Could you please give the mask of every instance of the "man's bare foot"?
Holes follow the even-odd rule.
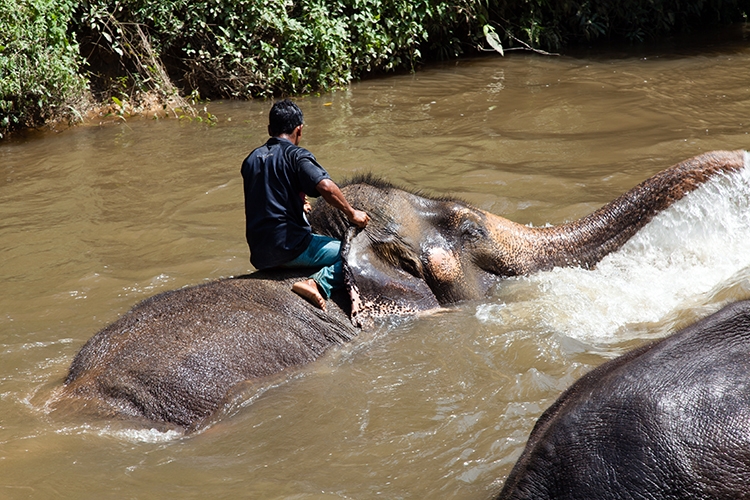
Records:
[[[326,303],[319,291],[316,282],[312,279],[308,279],[303,281],[298,282],[293,285],[292,290],[293,291],[313,304],[324,311],[326,311]]]

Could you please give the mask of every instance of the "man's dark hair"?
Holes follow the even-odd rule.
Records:
[[[275,102],[269,114],[269,122],[268,131],[270,136],[275,137],[284,134],[291,134],[296,127],[303,124],[303,113],[295,103],[288,99]]]

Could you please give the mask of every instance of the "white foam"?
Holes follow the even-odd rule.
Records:
[[[103,437],[110,437],[119,440],[135,443],[157,443],[170,442],[180,438],[184,437],[184,433],[176,430],[160,430],[153,428],[129,428],[124,426],[120,427],[107,425],[103,427],[87,424],[64,427],[56,430],[55,433],[67,435],[93,434]]]
[[[174,430],[168,430],[164,431],[153,429],[119,429],[115,430],[107,429],[101,429],[97,434],[103,437],[108,436],[112,436],[122,440],[137,443],[155,443],[170,442],[183,437],[184,433]]]
[[[615,340],[618,330],[627,325],[660,321],[671,313],[701,302],[738,278],[750,280],[750,155],[745,152],[745,168],[739,172],[717,176],[657,216],[618,251],[604,258],[593,271],[576,268],[559,268],[519,279],[510,285],[512,290],[523,293],[504,292],[501,284],[498,293],[498,303],[481,305],[476,309],[479,321],[504,323],[510,318],[524,317],[524,321],[536,322],[540,328],[583,340],[603,342]],[[515,302],[513,295],[524,298]]]

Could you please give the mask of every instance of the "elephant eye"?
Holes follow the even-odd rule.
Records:
[[[469,241],[474,241],[483,238],[487,237],[487,233],[484,227],[480,226],[476,221],[469,219],[464,219],[461,223],[459,227],[462,239]]]

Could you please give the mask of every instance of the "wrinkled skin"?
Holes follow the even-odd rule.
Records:
[[[484,297],[498,279],[566,265],[589,267],[618,248],[659,212],[718,172],[738,170],[745,162],[742,151],[707,153],[659,173],[588,217],[555,227],[531,228],[477,209],[457,200],[428,198],[367,178],[341,188],[353,207],[367,211],[372,220],[365,230],[351,229],[341,213],[319,202],[309,217],[315,231],[342,239],[347,289],[329,302],[326,314],[289,291],[294,281],[310,273],[306,270],[266,272],[172,291],[147,299],[90,339],[76,356],[63,386],[52,405],[83,405],[99,414],[137,418],[193,430],[210,420],[244,381],[261,379],[317,359],[329,346],[352,339],[359,329],[389,315],[412,315],[459,301]]]
[[[497,500],[638,499],[649,500],[750,499],[750,301],[734,303],[713,315],[665,339],[630,352],[599,367],[578,380],[540,417],[530,436],[525,450],[509,476]]]
[[[306,364],[318,358],[329,346],[350,340],[357,333],[348,318],[347,297],[337,293],[325,313],[303,301],[291,291],[292,284],[299,279],[299,273],[258,273],[247,276],[222,280],[162,293],[143,301],[89,340],[74,359],[57,406],[73,403],[83,404],[89,412],[108,417],[125,416],[157,423],[161,422],[190,430],[198,428],[246,381],[271,376],[292,367]]]

